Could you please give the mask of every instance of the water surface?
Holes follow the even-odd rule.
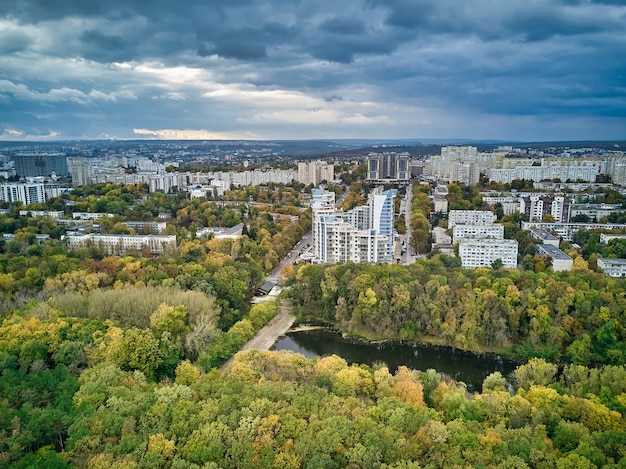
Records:
[[[304,355],[310,358],[335,354],[343,358],[349,363],[360,363],[370,365],[383,362],[387,365],[392,373],[401,365],[424,371],[431,368],[443,373],[456,380],[466,382],[469,391],[481,391],[483,379],[493,372],[499,371],[507,378],[519,364],[509,359],[493,354],[476,354],[449,347],[444,347],[396,341],[379,343],[369,343],[343,338],[341,334],[325,329],[313,329],[292,331],[277,341],[272,350],[290,350]]]

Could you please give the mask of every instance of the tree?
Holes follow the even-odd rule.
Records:
[[[558,369],[556,365],[547,362],[543,359],[539,358],[531,358],[527,364],[517,367],[514,374],[518,387],[527,390],[532,386],[536,385],[541,386],[546,386],[552,382],[556,374]]]
[[[506,380],[499,371],[497,371],[487,376],[483,382],[482,389],[484,394],[485,393],[497,391],[506,391]]]

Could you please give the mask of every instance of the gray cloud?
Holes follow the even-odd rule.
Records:
[[[626,127],[626,7],[622,0],[467,0],[358,0],[305,2],[294,0],[190,0],[182,4],[164,0],[9,0],[0,4],[0,125],[32,134],[48,135],[51,130],[82,136],[98,131],[125,137],[132,128],[211,128],[226,132],[271,134],[280,122],[293,138],[318,132],[370,136],[373,129],[399,137],[440,136],[475,136],[486,129],[533,139],[549,129],[578,137],[584,121],[589,121],[587,138],[612,132],[623,139]],[[568,128],[558,122],[575,121]]]

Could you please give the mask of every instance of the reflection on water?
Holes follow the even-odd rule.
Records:
[[[402,342],[388,342],[372,344],[343,338],[340,334],[324,329],[293,331],[278,340],[272,350],[290,350],[304,355],[310,358],[335,354],[343,358],[349,363],[361,363],[369,365],[382,362],[388,366],[391,372],[395,372],[398,366],[404,365],[412,369],[425,370],[432,368],[449,376],[456,380],[466,382],[469,391],[481,391],[483,379],[492,372],[499,371],[507,378],[518,365],[509,359],[491,354],[475,354],[448,347],[442,347]]]

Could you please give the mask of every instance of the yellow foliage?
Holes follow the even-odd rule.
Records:
[[[199,367],[195,366],[188,360],[183,360],[176,368],[175,373],[176,377],[175,381],[177,384],[188,385],[194,384],[200,380],[202,376],[202,372]]]
[[[335,374],[341,370],[347,368],[347,362],[342,358],[336,355],[332,355],[318,359],[315,363],[314,368],[317,373],[323,372],[333,374]]]
[[[157,434],[149,436],[148,451],[152,451],[161,454],[167,458],[171,458],[174,456],[176,449],[175,443],[171,440],[165,438],[163,434],[159,433]]]
[[[237,358],[245,354],[241,353],[235,356],[235,359],[230,366],[229,371],[229,375],[235,378],[245,382],[251,384],[258,382],[262,375],[258,368],[254,367],[252,362]]]
[[[478,439],[481,444],[482,445],[490,449],[491,449],[498,444],[502,442],[502,440],[496,432],[492,430],[488,430],[484,435],[479,435]]]
[[[400,366],[397,371],[395,377],[396,382],[392,390],[394,396],[407,403],[420,406],[425,407],[423,395],[423,386],[412,371],[405,366]]]
[[[363,395],[368,396],[372,394],[374,389],[374,383],[369,372],[354,365],[349,368],[342,369],[335,374],[337,381],[335,387],[343,395]]]
[[[132,455],[127,455],[117,458],[113,458],[111,454],[106,453],[102,453],[95,456],[90,459],[87,466],[90,469],[133,469],[137,467],[137,463]]]
[[[390,373],[387,367],[382,367],[374,371],[374,383],[376,387],[376,392],[379,398],[391,395],[391,393],[394,383],[394,378]]]
[[[579,256],[574,259],[573,264],[572,271],[577,273],[581,273],[588,272],[589,270],[588,262],[583,258]]]

